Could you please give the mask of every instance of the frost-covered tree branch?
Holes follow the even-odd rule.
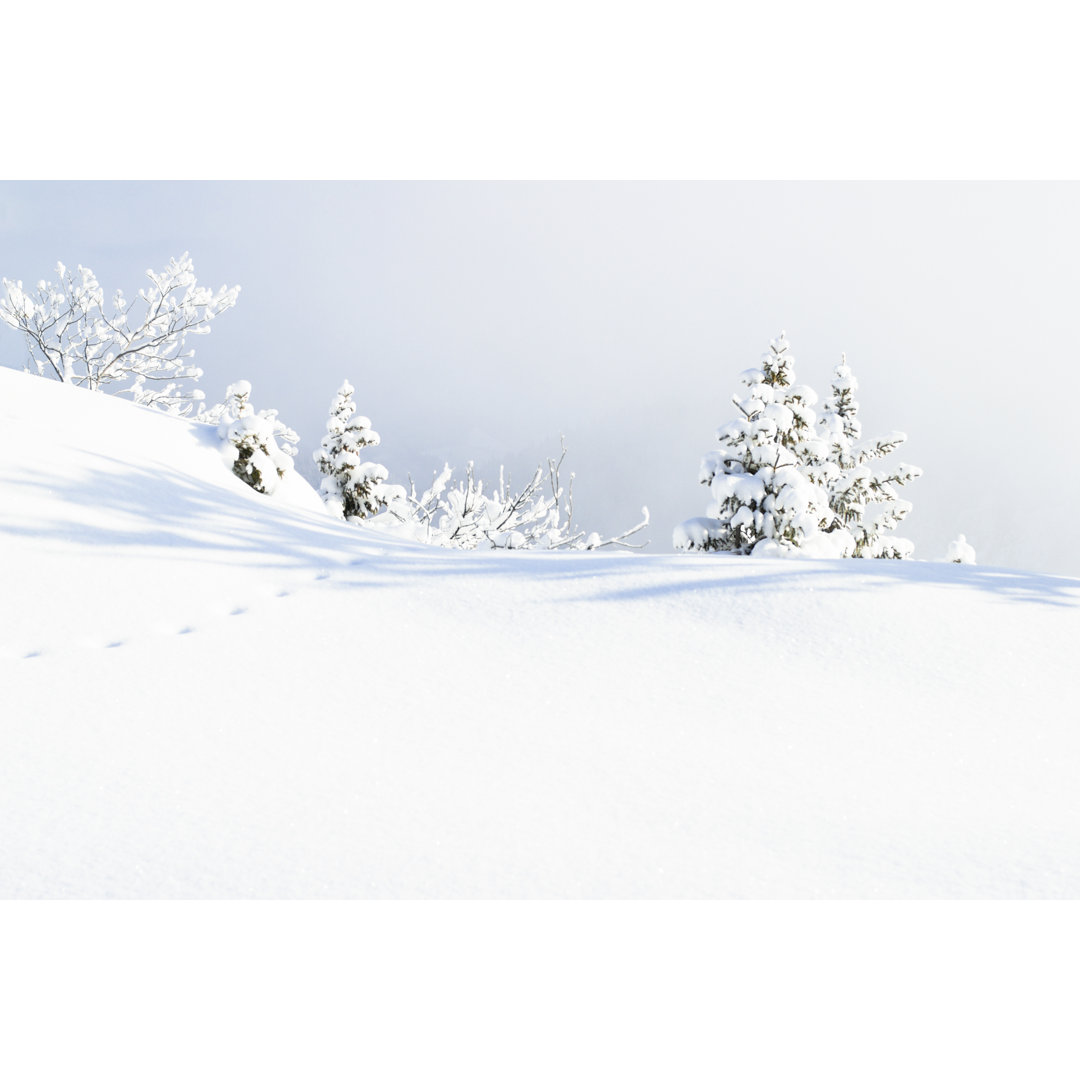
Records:
[[[209,334],[214,317],[236,304],[240,287],[222,287],[216,292],[197,285],[192,262],[187,252],[171,260],[162,272],[146,271],[150,284],[129,300],[117,289],[109,306],[93,271],[80,265],[73,271],[57,263],[58,283],[41,280],[33,290],[24,289],[23,282],[2,278],[4,294],[0,301],[0,320],[24,334],[30,371],[94,390],[110,389],[131,395],[135,401],[184,416],[204,395],[193,386],[203,372],[191,363],[195,349],[184,349],[189,335]]]

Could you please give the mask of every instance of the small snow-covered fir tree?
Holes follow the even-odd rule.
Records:
[[[906,442],[906,435],[898,431],[874,440],[864,440],[858,415],[859,407],[854,395],[858,384],[843,354],[841,362],[834,370],[830,397],[824,404],[819,429],[827,448],[824,461],[815,474],[827,487],[833,519],[828,527],[830,531],[843,530],[851,534],[854,544],[853,555],[857,557],[909,558],[913,551],[913,543],[889,535],[911,510],[911,503],[899,496],[897,490],[921,475],[921,468],[902,463],[890,469],[876,471],[868,464],[882,459]]]
[[[323,475],[321,493],[325,502],[350,520],[372,517],[385,509],[390,502],[404,498],[405,492],[401,486],[387,484],[388,472],[384,466],[363,459],[362,450],[380,444],[380,436],[372,429],[370,420],[356,411],[353,387],[346,379],[331,403],[326,433],[313,457]]]
[[[256,413],[250,402],[252,385],[246,380],[240,380],[227,388],[225,401],[211,409],[202,411],[197,418],[205,423],[218,423],[218,432],[225,445],[223,449],[235,475],[261,494],[272,494],[280,481],[294,466],[292,458],[296,453],[297,434],[278,419],[277,410],[264,410]]]
[[[746,390],[732,398],[740,415],[717,431],[720,448],[704,458],[698,480],[709,487],[713,500],[706,517],[693,518],[676,527],[673,538],[676,549],[726,551],[741,554],[799,554],[844,554],[849,542],[842,536],[826,537],[822,530],[829,522],[828,493],[813,475],[827,450],[816,429],[815,391],[796,382],[793,355],[783,333],[769,345],[759,368],[747,369],[739,378]]]

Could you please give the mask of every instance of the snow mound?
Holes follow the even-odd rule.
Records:
[[[293,471],[270,498],[252,491],[228,470],[215,429],[23,374],[0,369],[0,851],[0,897],[1080,897],[1079,728],[1068,705],[1080,618],[1080,581],[965,564],[847,560],[762,560],[723,555],[455,551],[429,548],[328,517],[317,494]]]

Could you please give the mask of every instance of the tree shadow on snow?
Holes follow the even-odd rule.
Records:
[[[126,548],[139,549],[139,555],[174,558],[183,553],[199,558],[228,553],[248,565],[321,567],[328,562],[327,553],[341,544],[341,534],[349,527],[328,517],[325,522],[294,508],[273,505],[270,497],[258,494],[236,479],[236,491],[160,466],[136,468],[120,461],[121,470],[83,468],[78,477],[61,476],[24,468],[18,476],[5,478],[4,484],[31,487],[49,494],[56,502],[56,512],[20,522],[9,513],[0,518],[0,532],[46,540],[53,539],[76,545],[88,554]],[[63,514],[64,507],[107,511],[108,525]],[[116,460],[94,455],[105,462]]]
[[[139,467],[97,453],[74,475],[61,476],[26,468],[3,482],[49,493],[56,502],[55,512],[19,522],[11,513],[0,514],[0,533],[71,543],[88,554],[136,548],[142,557],[206,559],[276,569],[334,570],[338,585],[393,584],[431,576],[500,578],[536,582],[575,581],[580,587],[570,595],[560,591],[559,600],[636,600],[704,593],[714,590],[742,591],[779,590],[806,592],[816,589],[868,592],[911,585],[976,590],[1010,600],[1071,607],[1080,603],[1080,580],[1001,568],[912,561],[860,560],[762,560],[725,554],[657,554],[626,551],[560,552],[465,551],[431,547],[299,509],[250,490],[223,465],[222,483],[202,480],[161,465]],[[107,511],[105,524],[64,515],[64,506]]]
[[[669,569],[675,561],[702,563],[715,560],[721,563],[713,573],[706,566],[677,580],[659,581],[606,592],[597,598],[611,600],[668,596],[712,590],[753,591],[776,588],[807,593],[819,587],[824,591],[865,592],[871,596],[880,589],[919,585],[955,589],[971,589],[1010,600],[1068,607],[1080,605],[1080,580],[1003,568],[902,560],[855,560],[851,559],[762,561],[743,556],[701,554],[670,557]]]

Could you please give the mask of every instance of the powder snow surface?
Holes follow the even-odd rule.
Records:
[[[5,369],[0,376],[0,897],[1080,897],[1080,725],[1075,698],[1075,658],[1080,638],[1080,581],[1002,569],[916,562],[768,561],[721,555],[459,552],[422,547],[332,520],[308,485],[294,474],[272,499],[252,492],[228,472],[214,429]]]

